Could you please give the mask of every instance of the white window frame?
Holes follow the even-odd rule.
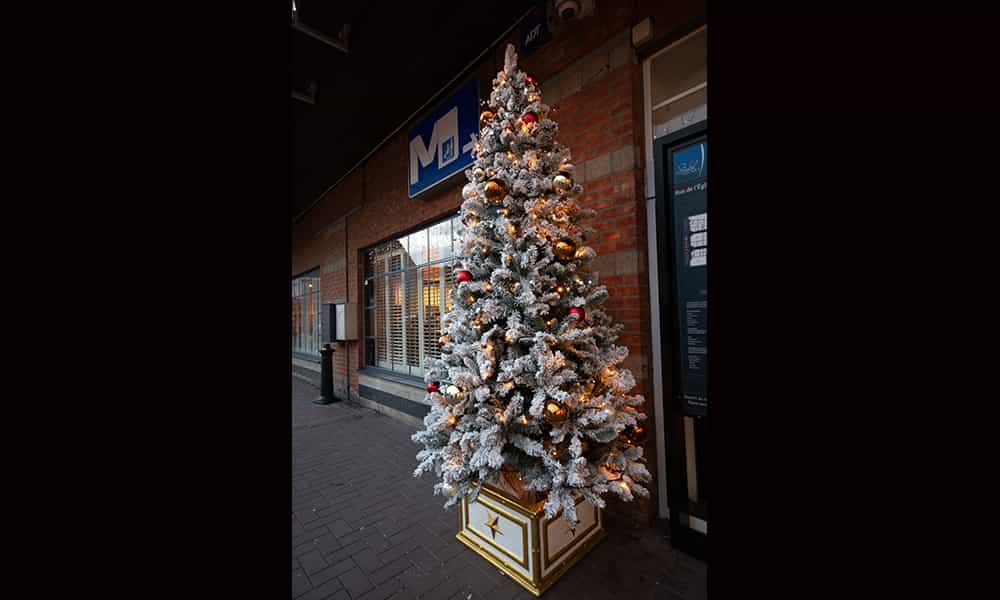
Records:
[[[653,106],[651,95],[652,90],[651,69],[653,60],[693,37],[708,30],[705,24],[647,57],[642,63],[643,88],[646,189],[647,238],[648,244],[650,306],[659,306],[659,295],[656,217],[655,168],[653,152],[654,132],[652,117],[654,111],[708,87],[706,81],[695,85]],[[651,310],[653,391],[655,423],[657,429],[656,442],[657,460],[658,512],[660,518],[669,518],[669,510],[666,480],[666,433],[663,414],[664,408],[662,377],[662,346],[659,311]],[[691,517],[692,527],[707,534],[707,523],[698,519],[699,523],[693,523],[696,517]]]
[[[425,309],[423,270],[429,267],[438,267],[442,270],[439,282],[439,312],[442,319],[446,311],[447,304],[445,267],[456,265],[457,258],[455,254],[429,262],[425,262],[408,269],[390,271],[391,256],[400,256],[400,266],[405,264],[409,251],[404,249],[387,252],[384,256],[384,270],[373,274],[370,278],[366,278],[370,285],[376,285],[376,280],[380,277],[385,278],[384,297],[375,299],[384,303],[386,342],[386,360],[379,360],[377,340],[374,355],[374,366],[400,374],[422,377],[424,373],[423,364],[427,357],[425,350]],[[403,361],[397,364],[393,359],[391,328],[392,318],[391,287],[389,283],[390,274],[400,277],[402,334],[401,345]],[[417,318],[418,342],[418,366],[413,366],[406,364],[408,341],[406,333],[409,318]],[[416,270],[415,282],[417,297],[417,301],[414,315],[410,315],[407,303],[407,275]],[[454,215],[428,225],[418,231],[427,231],[428,239],[427,247],[428,257],[430,250],[430,239],[429,230],[440,223],[452,222]],[[388,241],[368,249],[369,252],[393,241]],[[374,304],[374,318],[378,318],[378,304]],[[369,338],[369,332],[365,330],[365,338]],[[453,240],[456,232],[452,230],[451,234]]]

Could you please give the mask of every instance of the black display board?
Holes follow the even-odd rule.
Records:
[[[707,275],[708,263],[707,162],[707,137],[703,137],[668,150],[667,163],[670,169],[669,192],[673,230],[674,285],[677,311],[676,346],[679,358],[680,392],[685,413],[694,416],[705,416],[707,412],[707,381],[708,359],[707,337],[708,325],[707,313],[708,309]]]

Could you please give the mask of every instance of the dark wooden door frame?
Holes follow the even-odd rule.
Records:
[[[663,364],[664,432],[657,432],[665,437],[667,491],[671,545],[702,560],[707,560],[707,535],[689,527],[688,475],[686,465],[686,436],[683,419],[684,413],[683,398],[675,382],[679,381],[680,356],[675,347],[678,327],[674,269],[675,261],[673,251],[675,240],[668,181],[671,177],[670,171],[665,168],[669,150],[707,137],[708,126],[705,120],[658,139],[654,140],[655,174],[657,245],[658,263],[660,270],[658,279],[660,303],[659,303]]]

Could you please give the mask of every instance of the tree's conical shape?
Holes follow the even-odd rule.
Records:
[[[626,500],[649,495],[642,483],[650,481],[642,451],[642,396],[629,394],[636,382],[629,371],[619,367],[629,350],[615,344],[620,329],[600,307],[609,296],[605,287],[594,283],[587,267],[597,254],[585,242],[594,231],[581,222],[595,213],[580,208],[576,200],[583,188],[574,182],[570,153],[555,140],[558,128],[533,81],[517,68],[514,46],[507,46],[504,69],[495,77],[489,103],[483,113],[475,165],[465,172],[469,180],[463,191],[460,265],[470,280],[457,282],[451,289],[452,309],[442,318],[444,341],[441,358],[427,361],[425,380],[440,384],[440,391],[428,394],[432,407],[414,441],[423,444],[415,477],[432,470],[441,478],[434,491],[448,497],[447,507],[467,493],[477,494],[482,484],[497,482],[503,468],[519,476],[525,489],[545,497],[546,514],[553,517],[561,508],[569,525],[576,526],[575,497],[581,495],[600,508],[608,491]]]

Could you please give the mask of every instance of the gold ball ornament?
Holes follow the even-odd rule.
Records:
[[[624,468],[614,463],[606,463],[598,466],[598,470],[608,481],[613,481],[621,479],[624,469]]]
[[[553,178],[553,187],[558,194],[563,195],[567,193],[572,189],[573,185],[572,179],[562,172]]]
[[[569,260],[574,257],[576,250],[576,245],[571,241],[567,239],[563,239],[556,242],[554,246],[554,253],[559,260]]]
[[[494,180],[489,182],[485,185],[484,192],[488,201],[497,202],[503,199],[507,194],[507,188],[502,182]]]
[[[480,167],[474,168],[472,173],[473,179],[477,182],[482,182],[486,177],[486,173],[484,169]]]
[[[469,200],[473,199],[477,196],[476,187],[474,183],[469,183],[464,186],[462,191],[462,195],[464,199]]]
[[[483,127],[487,125],[487,123],[495,118],[495,113],[489,110],[485,110],[481,112],[479,123],[480,121],[480,127]]]
[[[440,346],[443,346],[451,342],[451,341],[450,337],[446,335],[443,335],[439,338],[438,342]]]
[[[568,417],[568,411],[566,407],[558,401],[552,399],[546,400],[543,416],[546,421],[551,424],[557,424],[565,422]]]

